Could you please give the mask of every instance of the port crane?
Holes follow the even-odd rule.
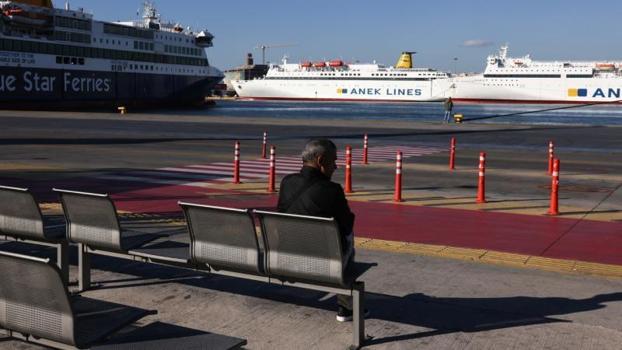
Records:
[[[265,64],[265,55],[266,49],[272,48],[276,48],[289,47],[296,46],[296,44],[260,44],[256,46],[255,49],[261,49],[262,51],[262,64]]]

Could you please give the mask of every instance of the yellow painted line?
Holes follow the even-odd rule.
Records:
[[[360,247],[366,242],[370,240],[369,238],[363,238],[355,237],[354,241],[355,247]]]
[[[449,246],[439,252],[439,256],[459,259],[464,260],[478,260],[488,251],[480,249],[474,249],[454,247],[449,247]]]
[[[525,255],[509,253],[493,251],[488,251],[479,259],[483,262],[508,264],[515,265],[524,265],[530,257]]]
[[[611,265],[574,260],[558,259],[486,250],[416,243],[412,243],[364,238],[355,238],[356,248],[408,254],[432,256],[460,260],[465,260],[488,264],[495,264],[513,267],[527,268],[572,274],[593,275],[605,277],[622,278],[622,265]]]
[[[40,203],[39,205],[42,211],[58,211],[62,210],[61,204],[59,203],[50,203],[46,202],[44,203]]]
[[[600,275],[612,277],[618,277],[622,278],[622,266],[617,265],[603,264],[594,263],[578,261],[575,266],[575,270],[580,273],[584,273],[596,275]]]
[[[433,245],[417,243],[408,243],[402,247],[397,251],[406,253],[426,255],[435,255],[447,247],[445,246]]]
[[[0,170],[6,170],[25,171],[23,170],[32,171],[37,171],[39,170],[43,171],[56,170],[61,170],[66,169],[65,167],[49,165],[34,164],[20,163],[8,163],[4,162],[0,164]]]
[[[532,267],[545,270],[570,272],[573,271],[577,261],[571,260],[566,260],[532,256],[527,260],[526,265],[528,267]]]
[[[387,251],[392,252],[398,251],[401,246],[406,245],[406,242],[390,241],[384,240],[370,239],[363,242],[362,241],[359,247],[366,249]]]

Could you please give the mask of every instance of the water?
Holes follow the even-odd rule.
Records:
[[[276,118],[318,118],[351,120],[355,119],[378,120],[405,120],[435,122],[442,122],[443,108],[442,103],[351,103],[329,102],[283,102],[261,101],[217,101],[217,106],[197,113],[213,115],[235,117]],[[622,125],[622,106],[618,105],[585,106],[551,105],[487,104],[465,104],[455,103],[453,113],[463,113],[465,119],[486,117],[484,119],[469,121],[473,123],[526,124],[561,125]],[[557,108],[565,109],[550,110]]]

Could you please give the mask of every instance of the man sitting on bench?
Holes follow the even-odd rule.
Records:
[[[279,192],[278,211],[284,213],[334,218],[339,227],[344,258],[346,267],[354,258],[354,240],[353,227],[355,215],[351,212],[341,185],[331,181],[331,177],[337,167],[336,163],[337,157],[337,147],[333,142],[327,139],[316,139],[308,142],[302,153],[303,166],[299,173],[290,174],[283,178]],[[352,320],[352,297],[338,295],[338,308],[337,321],[343,322]]]

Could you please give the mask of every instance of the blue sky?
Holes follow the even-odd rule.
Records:
[[[533,58],[546,60],[563,59],[589,60],[622,59],[622,1],[534,0],[513,1],[449,0],[423,1],[419,0],[365,1],[264,0],[260,1],[200,0],[155,0],[156,5],[163,18],[195,28],[206,28],[215,36],[214,47],[207,50],[211,63],[218,68],[227,69],[242,63],[247,52],[253,52],[257,61],[261,61],[261,51],[254,48],[259,44],[290,44],[295,46],[267,50],[266,59],[276,63],[286,53],[292,61],[341,58],[346,61],[376,62],[394,65],[401,50],[417,51],[414,65],[442,69],[474,72],[483,70],[486,56],[497,51],[499,46],[506,42],[510,44],[510,55],[521,56],[530,52]],[[102,20],[123,20],[135,18],[142,2],[138,0],[74,0],[69,2],[72,8],[83,7]],[[64,1],[54,0],[55,7],[64,6]]]

